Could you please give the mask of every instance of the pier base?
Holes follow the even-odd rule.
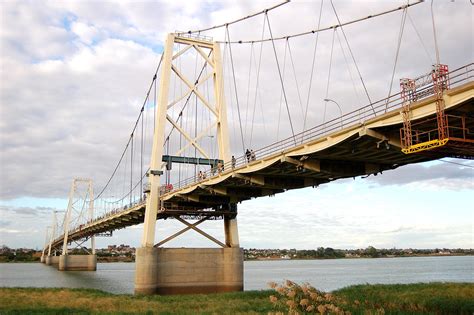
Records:
[[[97,259],[96,255],[60,255],[59,258],[59,271],[96,271],[97,267]]]
[[[41,263],[45,263],[45,256],[41,256],[40,261]]]
[[[59,256],[46,256],[45,260],[45,264],[48,265],[56,267],[58,267],[59,263]]]
[[[160,294],[164,295],[175,294],[209,293],[243,291],[243,250],[239,248],[137,248],[136,255],[135,294]]]

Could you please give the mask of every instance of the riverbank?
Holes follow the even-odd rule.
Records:
[[[409,258],[432,257],[470,257],[474,256],[474,254],[466,254],[460,253],[458,254],[421,254],[413,255],[395,256],[391,255],[376,257],[365,256],[363,257],[352,256],[348,257],[340,257],[318,258],[290,258],[272,257],[260,258],[248,259],[244,259],[244,261],[291,261],[332,260],[338,260],[377,259],[381,258],[385,259],[396,258]],[[104,256],[106,257],[97,256],[97,263],[135,263],[134,257],[116,257]],[[5,263],[40,263],[40,258],[36,256],[36,258],[28,260],[5,260],[0,259],[0,264]]]
[[[380,259],[403,258],[409,258],[432,257],[470,257],[474,256],[474,254],[418,254],[416,255],[411,255],[397,256],[391,255],[375,257],[365,256],[361,257],[357,256],[337,257],[319,258],[288,258],[274,257],[262,258],[248,259],[244,259],[244,261],[289,261],[287,260],[296,261],[319,260],[350,260],[355,259],[353,260],[362,259]]]
[[[63,314],[67,313],[94,314],[111,313],[188,314],[265,314],[278,311],[270,300],[269,296],[276,293],[272,290],[253,291],[219,294],[172,296],[138,296],[122,294],[118,295],[90,289],[31,288],[0,288],[0,314]],[[422,283],[418,284],[390,285],[364,285],[352,286],[331,292],[339,302],[341,308],[349,311],[353,314],[374,313],[382,309],[386,312],[401,314],[411,313],[438,314],[472,314],[474,310],[474,283]]]

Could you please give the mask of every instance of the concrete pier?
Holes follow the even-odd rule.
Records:
[[[45,260],[45,264],[48,265],[55,266],[53,267],[58,267],[59,263],[59,256],[46,256]]]
[[[45,259],[46,261],[45,256],[41,256],[40,261],[41,263],[45,263]]]
[[[208,293],[242,291],[243,287],[243,250],[239,248],[138,248],[136,254],[135,294],[160,294],[164,295],[175,294]]]
[[[58,269],[61,271],[96,271],[97,267],[97,255],[60,255],[59,258],[59,264]]]

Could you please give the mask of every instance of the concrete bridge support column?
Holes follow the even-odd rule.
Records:
[[[137,263],[137,268],[135,286],[135,293],[142,294],[163,294],[163,295],[174,294],[207,293],[243,291],[243,252],[241,248],[154,248],[152,254],[148,253],[147,259],[140,259],[137,252],[137,261],[141,260],[140,268],[146,267],[141,272]],[[142,262],[148,262],[147,266]]]
[[[160,294],[164,295],[175,294],[209,293],[243,291],[243,250],[239,248],[142,248],[137,249],[136,256],[135,294]]]
[[[96,271],[97,267],[97,255],[59,255],[58,269],[61,271]]]
[[[157,293],[158,281],[158,249],[154,247],[142,247],[136,249],[136,256],[135,261],[136,265],[135,276],[135,294],[142,294],[149,295]]]
[[[47,265],[53,266],[57,268],[59,267],[59,256],[46,256],[45,263]]]

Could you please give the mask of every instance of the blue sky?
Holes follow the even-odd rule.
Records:
[[[74,177],[93,177],[98,191],[111,171],[125,143],[138,113],[161,52],[166,34],[176,30],[185,30],[219,24],[263,9],[275,3],[267,1],[234,1],[82,2],[47,2],[1,1],[0,38],[0,96],[1,116],[0,243],[12,247],[41,247],[44,241],[44,229],[51,222],[52,210],[66,209],[69,184]],[[473,244],[473,162],[464,160],[454,160],[467,166],[438,162],[407,166],[375,177],[334,182],[315,189],[305,189],[245,202],[239,205],[239,231],[242,246],[262,248],[313,248],[317,247],[358,248],[367,246],[417,248],[458,247],[470,248]],[[397,13],[367,24],[362,23],[346,30],[352,42],[352,47],[373,100],[386,96],[391,75],[401,14]],[[436,2],[437,25],[441,59],[454,68],[473,61],[473,7],[467,2]],[[411,8],[409,14],[414,23],[407,22],[395,76],[394,92],[400,77],[415,77],[429,70],[434,58],[434,48],[428,2]],[[343,49],[338,50],[337,39],[329,97],[336,98],[345,113],[364,103],[362,88],[350,81],[351,66],[344,63]],[[319,5],[295,1],[271,14],[273,32],[280,35],[314,29]],[[319,85],[312,91],[315,107],[311,109],[309,126],[320,124],[331,43],[331,33],[321,35],[317,67]],[[335,1],[342,20],[348,20],[402,5],[405,1],[363,1],[355,3]],[[257,117],[252,146],[258,148],[274,141],[278,109],[266,108],[263,117]],[[293,42],[292,50],[296,57],[296,74],[305,89],[313,41],[301,39]],[[142,225],[115,232],[113,238],[99,239],[98,246],[126,243],[139,246]],[[231,29],[232,38],[259,38],[262,20],[237,25]],[[239,87],[246,86],[248,74],[248,50],[236,48]],[[240,152],[234,100],[228,99],[232,152]],[[210,246],[207,241],[191,232],[172,242],[169,246]],[[181,226],[169,221],[157,223],[157,239],[166,237]],[[212,234],[222,238],[222,222],[209,222],[203,226]],[[262,83],[261,93],[279,91],[275,78]],[[334,17],[326,10],[322,26],[334,24]],[[338,108],[328,108],[328,117],[337,117]],[[282,121],[283,134],[289,134],[289,124]],[[217,31],[210,35],[223,40],[223,32]],[[285,46],[277,46],[281,59]]]

